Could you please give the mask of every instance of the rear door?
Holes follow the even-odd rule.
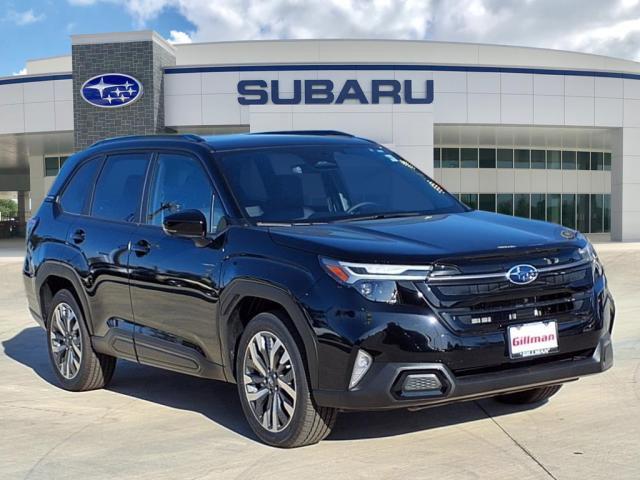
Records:
[[[147,190],[142,226],[136,230],[131,244],[132,252],[129,258],[131,297],[136,325],[135,340],[139,362],[199,375],[212,375],[202,370],[221,363],[216,315],[219,292],[219,280],[223,249],[219,241],[199,245],[192,239],[169,236],[162,230],[162,221],[167,214],[188,209],[198,209],[205,215],[209,231],[213,238],[218,222],[224,214],[210,177],[200,159],[187,153],[158,152]]]
[[[133,325],[133,315],[129,293],[128,274],[129,243],[134,231],[138,228],[142,195],[146,174],[150,164],[151,154],[142,152],[107,154],[98,176],[87,215],[78,217],[69,233],[69,242],[76,245],[86,271],[80,272],[90,304],[93,332],[96,337],[110,336],[105,339],[111,348],[116,348],[119,355],[136,360],[132,337]]]

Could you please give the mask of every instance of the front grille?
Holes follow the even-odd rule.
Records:
[[[559,321],[566,318],[590,314],[593,280],[591,263],[583,261],[574,261],[563,265],[541,269],[538,278],[532,283],[525,285],[515,285],[508,280],[505,275],[494,270],[486,274],[475,272],[471,275],[465,274],[451,274],[436,280],[423,282],[417,285],[427,302],[454,331],[474,333],[495,331],[509,324],[520,323],[532,320],[555,319]]]

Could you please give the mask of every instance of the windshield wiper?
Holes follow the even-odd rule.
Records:
[[[411,217],[418,216],[426,216],[427,214],[423,212],[396,212],[394,213],[386,213],[367,215],[348,217],[335,220],[336,223],[341,222],[375,220],[393,218]]]

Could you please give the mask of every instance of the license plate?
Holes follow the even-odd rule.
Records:
[[[548,354],[558,350],[558,338],[557,323],[554,321],[547,321],[508,326],[509,353],[511,358],[521,358]]]

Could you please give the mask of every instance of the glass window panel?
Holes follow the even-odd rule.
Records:
[[[590,196],[591,204],[591,209],[590,213],[591,217],[590,230],[591,233],[601,233],[603,230],[603,194],[593,194]]]
[[[591,152],[591,170],[603,170],[603,152]]]
[[[158,157],[154,179],[151,186],[146,218],[146,223],[161,226],[165,217],[170,214],[186,210],[200,210],[205,217],[209,230],[214,223],[212,215],[214,198],[211,184],[206,173],[198,160],[186,155],[162,153]]]
[[[486,148],[479,148],[479,162],[480,168],[496,168],[496,149],[490,148],[492,149]]]
[[[547,150],[547,169],[561,169],[561,152],[557,150]]]
[[[66,187],[60,198],[60,204],[64,212],[78,214],[84,214],[90,197],[90,196],[101,158],[93,158],[80,166],[75,172]]]
[[[545,194],[531,194],[531,218],[544,221],[546,218],[546,199]]]
[[[514,199],[513,194],[497,194],[497,212],[502,214],[509,215],[513,215],[513,201]]]
[[[45,176],[56,176],[59,171],[59,157],[44,157],[45,171]]]
[[[479,209],[492,212],[495,212],[496,208],[496,194],[479,194]]]
[[[603,197],[603,232],[611,232],[611,195],[606,193]]]
[[[149,156],[143,153],[130,153],[109,156],[106,161],[96,184],[92,209],[92,215],[101,218],[121,221],[132,222],[136,220]]]
[[[522,149],[515,149],[514,152],[514,168],[525,169],[530,169],[530,151]]]
[[[441,164],[442,168],[459,168],[459,148],[441,148]]]
[[[460,200],[469,207],[475,210],[476,209],[478,208],[478,194],[472,193],[464,193],[460,195]]]
[[[497,149],[497,164],[498,168],[513,168],[513,149]]]
[[[610,171],[611,169],[611,154],[610,152],[606,152],[604,153],[603,162],[603,169],[606,171]]]
[[[461,148],[461,168],[478,168],[478,148]]]
[[[562,169],[567,170],[576,170],[576,151],[562,151]]]
[[[576,194],[562,194],[562,225],[566,227],[574,229],[576,224]]]
[[[440,152],[440,148],[434,148],[434,168],[441,168],[441,161]]]
[[[546,156],[544,150],[531,150],[531,169],[546,169]]]
[[[580,170],[590,170],[590,152],[579,151],[578,153],[577,151],[577,168]]]
[[[530,198],[529,194],[515,194],[514,199],[514,215],[525,218],[529,218],[530,214]]]
[[[589,233],[590,206],[589,194],[578,194],[577,196],[576,221],[576,229],[584,233]]]
[[[66,161],[69,157],[67,156],[61,156],[59,160],[59,165],[61,169],[62,167]]]
[[[547,194],[547,221],[550,222],[559,224],[561,221],[561,194]]]

